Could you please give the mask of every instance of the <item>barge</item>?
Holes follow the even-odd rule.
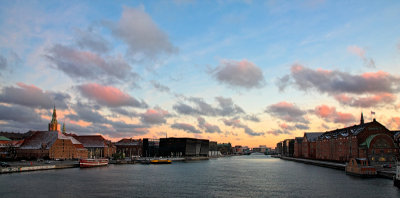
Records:
[[[345,168],[346,174],[358,176],[363,177],[376,177],[377,175],[377,171],[375,167],[371,166],[369,166],[368,161],[366,158],[354,158],[350,159],[349,163],[347,163]]]
[[[97,167],[100,166],[107,166],[109,162],[109,160],[107,159],[80,159],[79,162],[81,168]]]

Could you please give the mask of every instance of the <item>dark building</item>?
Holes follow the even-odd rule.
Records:
[[[73,134],[66,134],[67,136],[71,136],[73,137],[81,143],[88,151],[88,157],[91,158],[111,158],[114,153],[116,152],[116,146],[112,145],[111,141],[107,140],[101,135],[78,135],[80,136]]]
[[[167,157],[172,156],[176,157],[187,156],[208,156],[209,148],[209,140],[190,138],[161,138],[160,141],[160,146],[159,148],[160,156]]]
[[[145,138],[143,139],[143,143],[142,156],[145,157],[155,157],[159,156],[159,143],[160,143],[159,139],[151,139]]]
[[[141,139],[124,138],[119,141],[115,143],[116,148],[116,152],[123,155],[123,157],[130,157],[128,158],[136,157],[142,155],[142,147],[143,147]]]
[[[283,143],[282,142],[278,142],[276,147],[275,150],[276,154],[281,155],[283,154]]]
[[[220,143],[222,144],[217,144],[218,151],[222,152],[221,153],[221,154],[226,155],[234,154],[233,153],[233,149],[231,143]]]
[[[293,139],[287,139],[283,141],[284,156],[293,157],[294,151],[294,144],[295,140]]]

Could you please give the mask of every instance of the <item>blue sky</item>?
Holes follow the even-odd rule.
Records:
[[[325,131],[358,123],[360,112],[376,111],[378,120],[392,130],[400,128],[400,119],[398,111],[400,48],[400,3],[396,1],[330,1],[320,0],[298,1],[177,1],[68,1],[63,2],[43,1],[4,1],[0,3],[0,112],[0,130],[9,131],[46,130],[53,102],[59,107],[59,120],[65,121],[70,131],[79,134],[101,133],[112,139],[124,137],[157,137],[166,133],[176,136],[196,137],[253,146],[264,144],[272,147],[278,140],[299,136],[306,131]],[[17,113],[24,113],[25,117],[19,118]]]

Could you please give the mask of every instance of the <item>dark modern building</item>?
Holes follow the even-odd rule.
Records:
[[[187,156],[208,156],[209,148],[209,140],[202,139],[188,138],[162,138],[160,139],[159,148],[160,156],[167,157],[172,156],[176,157]]]
[[[160,143],[159,139],[152,139],[144,138],[143,141],[142,156],[145,157],[158,157],[159,155],[159,143]]]

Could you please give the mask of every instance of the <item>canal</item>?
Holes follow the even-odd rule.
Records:
[[[177,162],[170,165],[111,165],[104,167],[85,169],[78,168],[6,174],[0,175],[0,197],[141,197],[365,197],[400,197],[400,190],[393,186],[393,181],[379,178],[363,179],[347,175],[342,171],[273,158],[263,155],[250,155],[189,162]]]

